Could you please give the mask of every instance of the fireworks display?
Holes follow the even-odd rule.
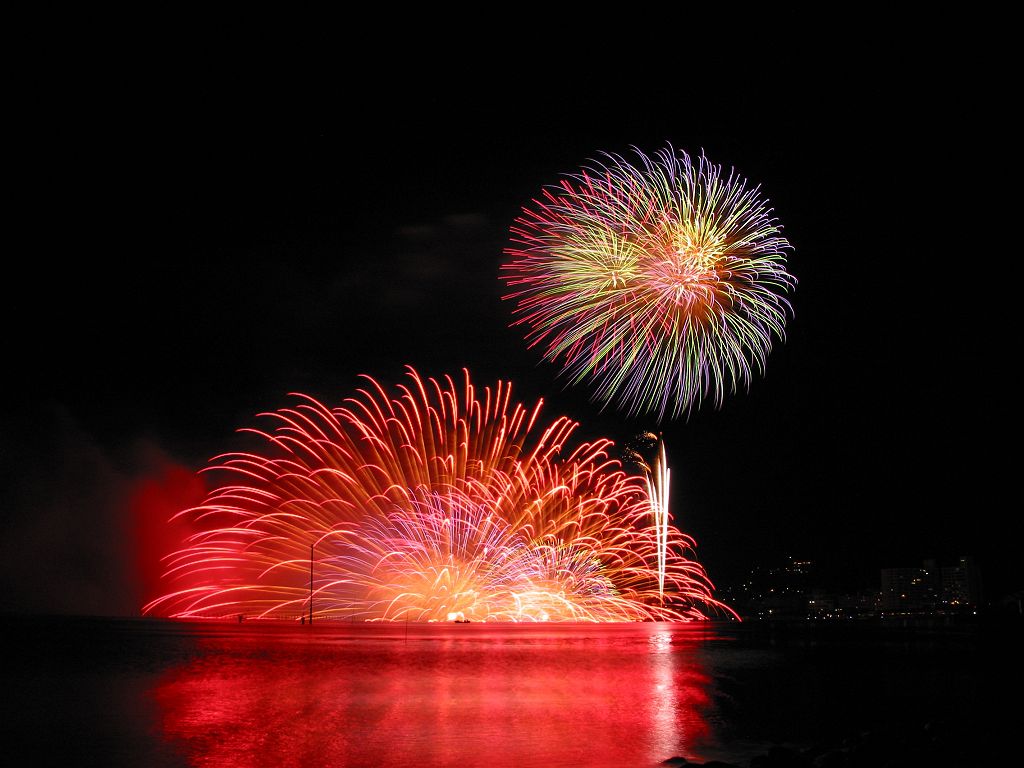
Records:
[[[603,439],[573,447],[569,441],[577,425],[563,416],[547,424],[541,418],[542,400],[531,407],[515,402],[508,383],[477,389],[466,372],[459,387],[451,377],[424,378],[410,368],[408,382],[391,395],[367,376],[367,386],[335,409],[300,394],[293,406],[265,415],[272,427],[254,431],[265,450],[217,456],[208,469],[222,480],[201,505],[178,513],[194,526],[183,546],[165,559],[167,593],[145,606],[146,613],[176,617],[327,618],[362,620],[580,621],[685,620],[730,611],[715,599],[703,567],[687,557],[695,543],[668,523],[667,498],[650,490],[661,484],[626,472],[609,454],[611,441]]]
[[[636,150],[636,165],[612,154],[549,188],[515,220],[502,273],[515,307],[516,324],[526,326],[529,345],[542,347],[544,358],[557,363],[572,385],[589,380],[596,400],[614,404],[632,414],[681,415],[709,399],[719,406],[725,393],[750,384],[753,369],[763,371],[773,337],[783,338],[789,306],[785,296],[797,283],[786,269],[786,252],[791,249],[764,198],[733,171],[724,176],[721,167],[669,147],[650,157]]]

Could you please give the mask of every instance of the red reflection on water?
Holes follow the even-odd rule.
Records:
[[[523,625],[357,625],[312,628],[201,626],[200,652],[195,660],[164,677],[153,693],[162,711],[163,736],[194,765],[243,766],[375,765],[470,765],[513,766],[600,765],[652,766],[673,755],[699,757],[710,741],[711,680],[701,659],[707,628],[662,624],[527,626]]]

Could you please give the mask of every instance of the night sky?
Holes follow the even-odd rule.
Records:
[[[16,223],[28,236],[8,248],[4,307],[6,388],[0,433],[3,525],[0,610],[124,614],[137,612],[152,525],[138,515],[174,512],[202,491],[194,474],[211,456],[240,446],[237,431],[299,390],[335,404],[355,390],[361,372],[397,384],[407,363],[428,376],[470,370],[477,384],[508,378],[523,401],[544,397],[549,418],[564,414],[580,422],[579,439],[605,435],[621,442],[646,429],[664,433],[673,471],[673,512],[715,582],[732,584],[751,568],[794,555],[817,561],[824,584],[877,588],[878,568],[975,555],[992,596],[1022,588],[1020,561],[1006,521],[1009,458],[1002,447],[1018,386],[1009,364],[1020,343],[1006,338],[1010,313],[990,218],[974,214],[1000,161],[1005,129],[980,71],[911,24],[888,30],[862,21],[808,35],[793,12],[724,39],[704,31],[694,49],[656,44],[624,65],[595,39],[464,46],[391,38],[370,58],[319,38],[312,57],[295,38],[285,52],[266,37],[224,54],[217,36],[149,50],[144,38],[122,48],[98,47],[24,85]],[[788,331],[749,390],[678,420],[632,418],[590,402],[586,386],[570,388],[523,343],[497,275],[510,225],[524,202],[601,152],[655,151],[668,143],[736,170],[763,189],[794,248],[788,264],[799,281]],[[380,63],[401,56],[394,76]]]

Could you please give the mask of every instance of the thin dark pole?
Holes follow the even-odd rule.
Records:
[[[309,623],[312,624],[313,620],[313,568],[314,546],[312,543],[310,549],[310,570],[309,593]]]

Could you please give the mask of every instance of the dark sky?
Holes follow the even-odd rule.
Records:
[[[1021,571],[1006,520],[1007,437],[1016,386],[1006,362],[1020,345],[1005,338],[1011,312],[1002,295],[990,221],[976,213],[1004,152],[1005,130],[985,67],[967,62],[916,21],[892,27],[857,19],[807,32],[798,13],[786,12],[724,36],[705,31],[670,45],[639,40],[629,56],[606,40],[572,37],[528,45],[382,40],[374,56],[324,39],[278,47],[270,36],[224,51],[218,38],[96,48],[25,81],[18,162],[24,170],[14,216],[27,235],[8,257],[4,308],[8,393],[2,415],[3,609],[130,613],[136,599],[133,506],[147,492],[167,510],[196,490],[187,479],[213,455],[237,446],[235,431],[300,390],[334,403],[353,392],[360,372],[397,383],[406,363],[434,376],[468,367],[478,382],[511,378],[521,399],[546,398],[548,416],[567,414],[581,423],[580,437],[606,435],[620,442],[647,428],[664,431],[673,469],[675,514],[715,580],[731,583],[751,567],[794,554],[819,561],[823,579],[850,586],[876,586],[878,567],[975,554],[993,593],[1021,589]],[[762,186],[794,248],[789,267],[799,281],[787,337],[750,388],[694,415],[661,424],[600,409],[525,348],[497,278],[509,226],[524,202],[601,151],[656,150],[669,143],[727,166]]]

